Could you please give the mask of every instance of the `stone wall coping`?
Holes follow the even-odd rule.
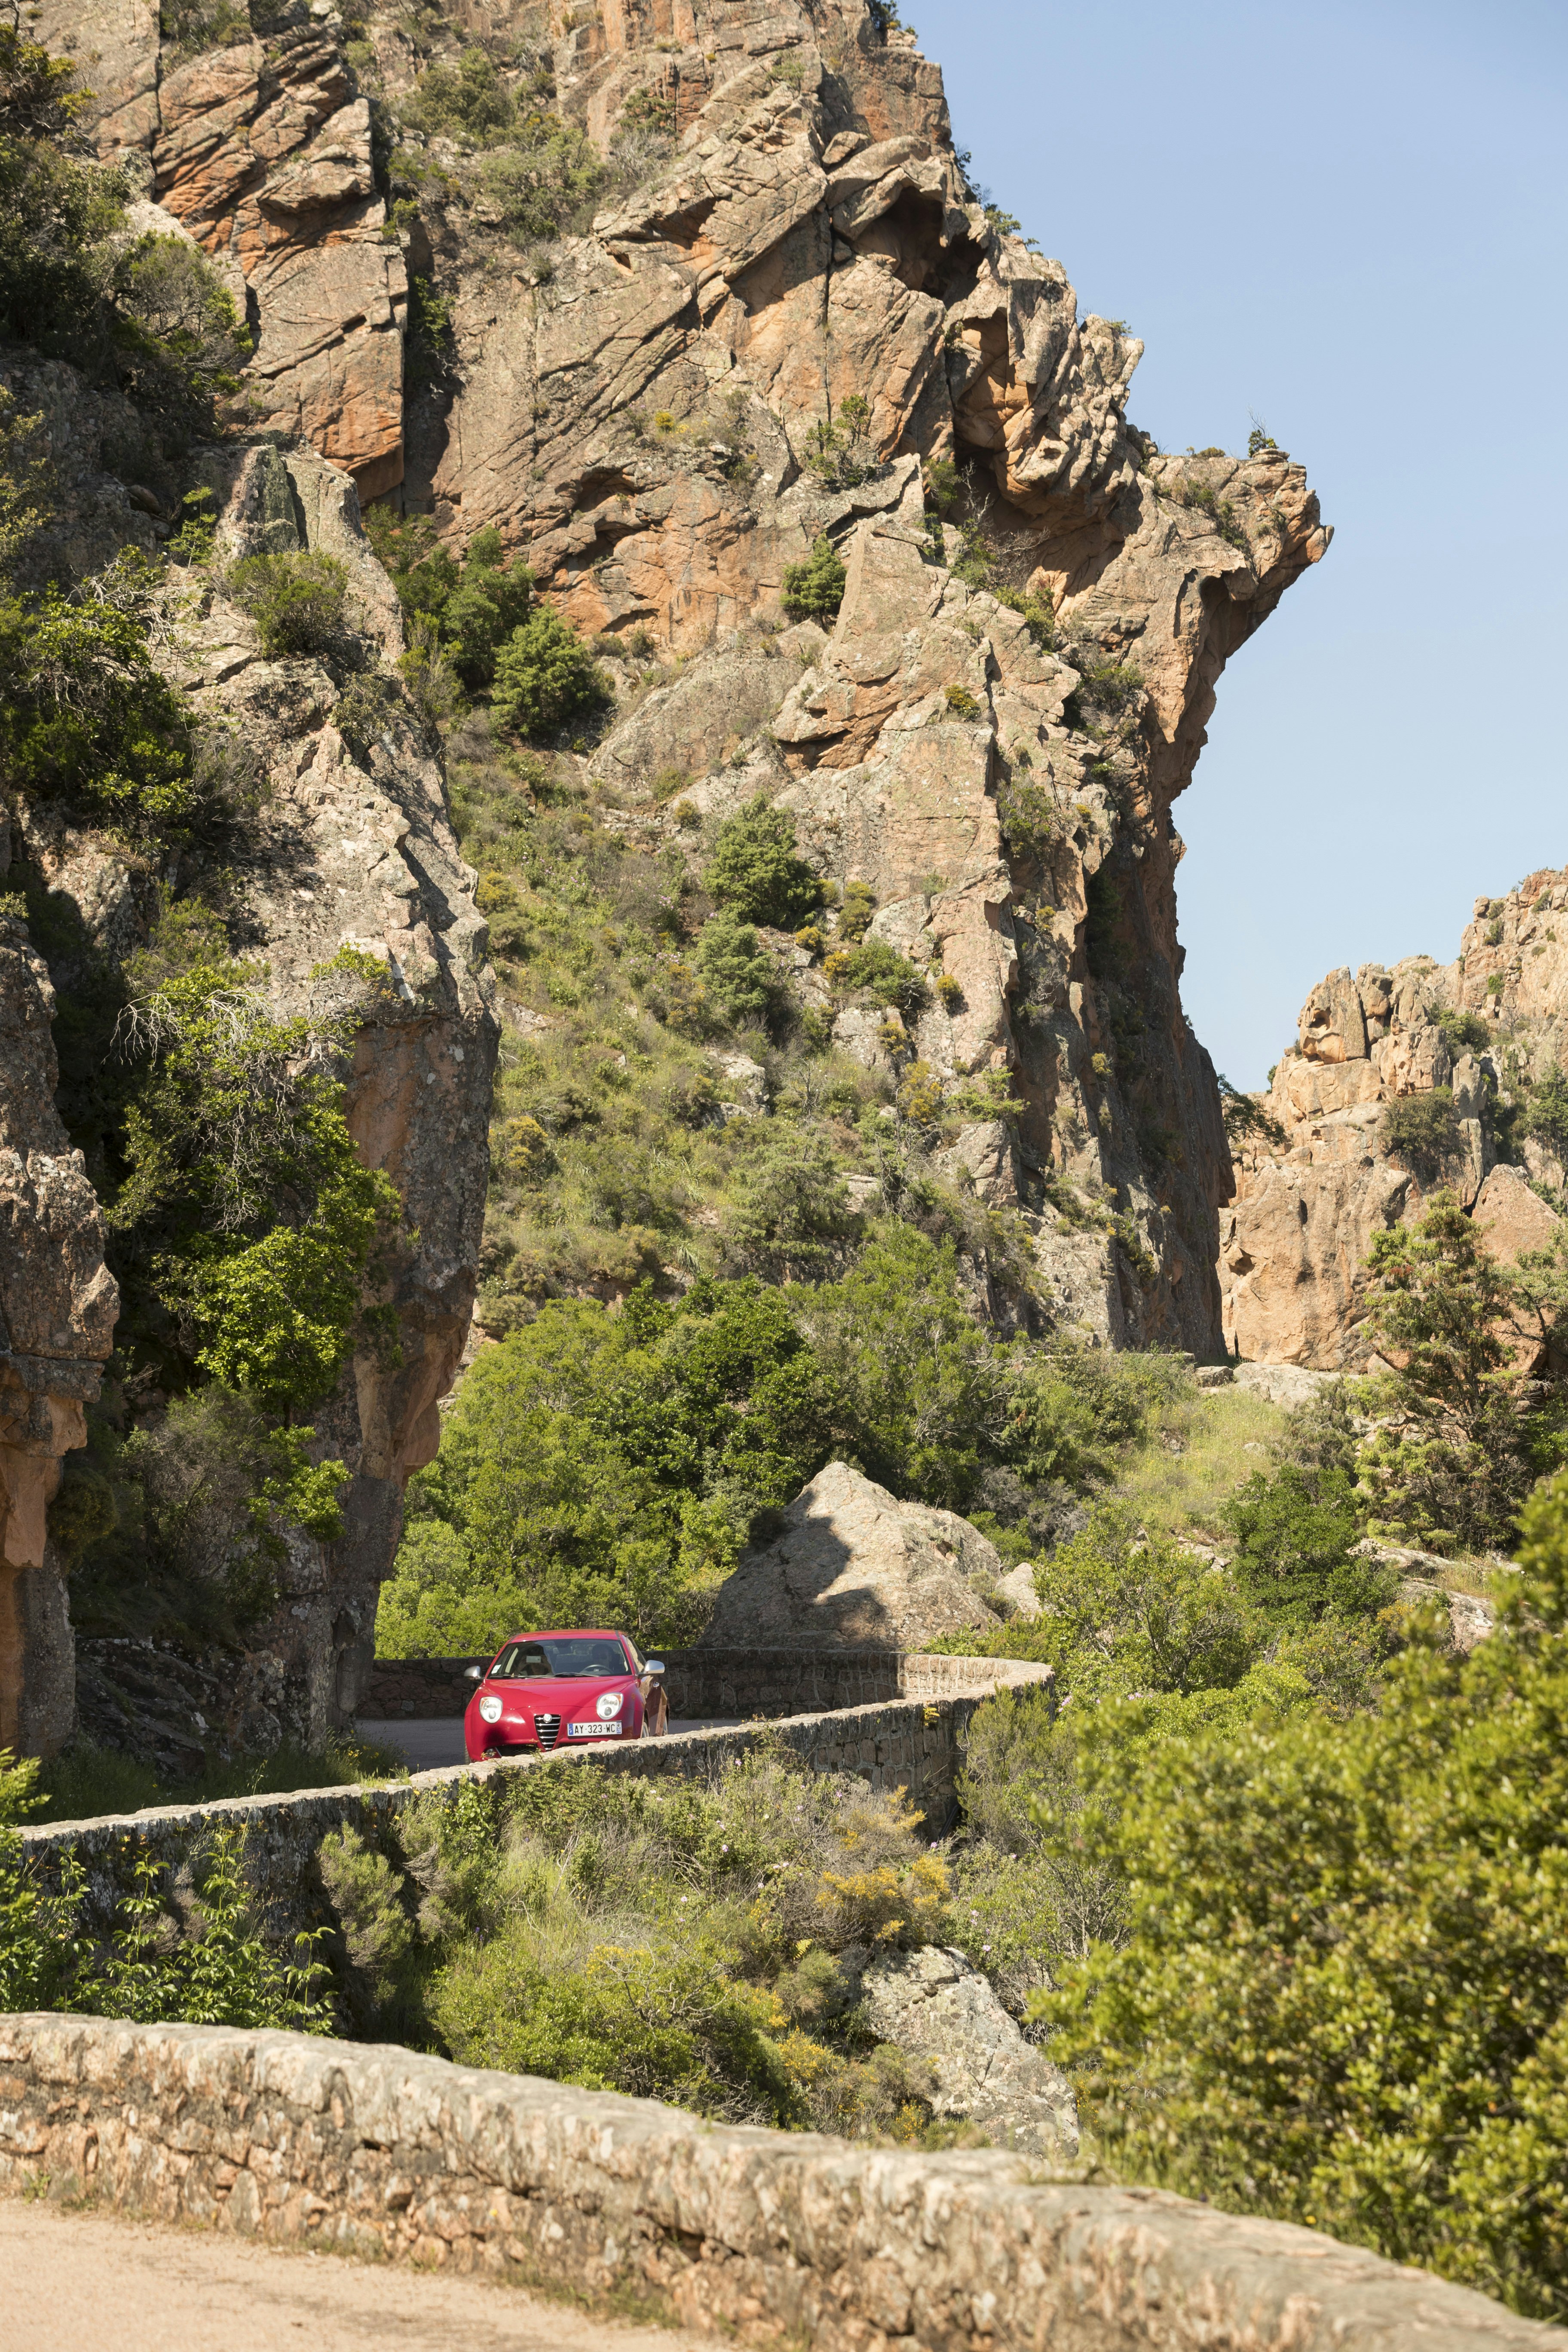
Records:
[[[25,2014],[0,2017],[0,2187],[282,2242],[474,2271],[563,2292],[604,2310],[641,2308],[757,2343],[804,2342],[826,2352],[1568,2352],[1568,2331],[1521,2319],[1481,2295],[1288,2223],[1229,2215],[1163,2191],[1041,2178],[1039,2168],[1005,2153],[906,2154],[813,2135],[709,2124],[661,2104],[456,2065],[395,2047],[354,2045],[294,2034]]]

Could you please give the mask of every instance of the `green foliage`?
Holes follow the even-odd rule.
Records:
[[[1397,1579],[1393,1573],[1352,1554],[1363,1530],[1353,1481],[1348,1470],[1338,1466],[1318,1469],[1289,1462],[1273,1474],[1255,1473],[1226,1507],[1226,1524],[1237,1541],[1234,1572],[1239,1591],[1272,1624],[1301,1631],[1329,1615],[1372,1620],[1395,1599]]]
[[[332,2020],[320,1995],[326,1969],[315,1952],[320,1932],[298,1935],[292,1961],[279,1958],[258,1931],[243,1867],[245,1832],[217,1829],[197,1864],[193,1905],[195,1933],[180,1934],[164,1888],[168,1871],[142,1843],[132,1855],[132,1890],[122,1900],[107,1950],[98,1950],[83,1925],[86,1876],[76,1856],[67,1853],[57,1889],[48,1892],[23,1856],[13,1822],[29,1804],[33,1769],[15,1767],[8,1750],[0,1751],[0,1996],[11,2009],[48,2009],[132,2020],[331,2032]]]
[[[1099,1848],[1129,1884],[1130,1931],[1121,1950],[1102,1943],[1042,2005],[1119,2170],[1199,2193],[1218,2206],[1303,2222],[1497,2295],[1518,2310],[1561,2322],[1568,2314],[1568,2179],[1564,2115],[1563,1748],[1558,1727],[1568,1701],[1568,1488],[1560,1478],[1528,1505],[1521,1580],[1497,1633],[1465,1658],[1419,1641],[1388,1669],[1382,1708],[1335,1723],[1300,1717],[1142,1752],[1130,1774],[1100,1745],[1090,1773],[1113,1799],[1097,1815]]]
[[[135,614],[84,595],[68,598],[52,587],[36,603],[0,597],[0,772],[8,787],[30,800],[55,802],[74,814],[140,834],[165,837],[195,815],[198,803],[191,775],[192,730],[189,712],[157,670],[148,650],[146,626]]]
[[[857,487],[877,469],[879,462],[870,430],[870,403],[861,394],[850,394],[839,404],[837,421],[820,421],[809,428],[805,466],[830,489],[842,490]]]
[[[355,1345],[386,1325],[385,1309],[365,1310],[364,1292],[399,1215],[398,1197],[386,1176],[364,1168],[344,1122],[341,1086],[305,1059],[313,1045],[342,1042],[354,1024],[351,1012],[323,1024],[272,1016],[241,965],[205,962],[156,986],[125,1020],[122,1051],[152,1062],[125,1113],[123,1147],[128,1171],[111,1203],[110,1219],[132,1284],[132,1329],[137,1288],[188,1317],[194,1361],[273,1412],[305,1409],[330,1392]]]
[[[741,1267],[776,1281],[813,1281],[841,1269],[865,1234],[864,1222],[850,1202],[832,1150],[822,1136],[789,1130],[771,1141],[749,1161],[725,1226],[725,1255]]]
[[[754,1512],[787,1499],[826,1457],[826,1408],[799,1331],[783,1299],[753,1282],[701,1282],[676,1307],[660,1307],[644,1285],[618,1318],[584,1301],[560,1302],[477,1360],[446,1421],[439,1460],[410,1487],[409,1524],[394,1581],[384,1590],[377,1645],[388,1655],[424,1650],[450,1654],[451,1627],[464,1628],[457,1650],[480,1648],[515,1630],[573,1622],[620,1624],[644,1644],[681,1639],[700,1623],[706,1596],[731,1566]]]
[[[74,363],[93,378],[117,383],[155,417],[176,446],[216,425],[215,401],[236,387],[236,372],[251,343],[222,282],[205,257],[184,239],[125,236],[128,185],[121,171],[79,160],[69,127],[90,98],[71,88],[77,68],[24,38],[14,25],[0,28],[0,336]]]
[[[1492,1256],[1479,1231],[1451,1194],[1438,1193],[1417,1223],[1375,1234],[1371,1253],[1371,1327],[1384,1353],[1401,1367],[1388,1381],[1388,1410],[1360,1458],[1361,1479],[1378,1520],[1426,1549],[1484,1549],[1504,1539],[1539,1465],[1532,1457],[1543,1432],[1542,1417],[1523,1410],[1508,1339],[1517,1296],[1516,1283]]]
[[[754,929],[727,907],[715,913],[704,925],[699,936],[693,962],[704,991],[705,1007],[721,1028],[742,1028],[764,1023],[779,994],[778,964],[758,943]]]
[[[785,566],[783,575],[781,599],[784,610],[792,620],[814,619],[826,625],[837,618],[847,581],[847,570],[826,536],[821,534],[814,541],[811,556],[805,562]]]
[[[535,739],[552,733],[597,711],[614,698],[608,679],[569,623],[546,605],[508,636],[496,653],[492,708],[498,724],[526,738]]]
[[[1282,1150],[1289,1141],[1284,1127],[1258,1097],[1237,1090],[1221,1073],[1217,1083],[1226,1136],[1233,1149],[1256,1145],[1268,1150]]]
[[[929,1003],[930,990],[919,969],[880,938],[867,935],[835,964],[835,976],[844,988],[867,990],[880,1002],[911,1017]]]
[[[703,885],[719,904],[748,920],[792,930],[821,902],[822,885],[815,871],[795,853],[795,821],[789,812],[771,807],[764,794],[758,794],[722,824],[717,835],[712,855],[703,873]]]
[[[1491,1033],[1488,1024],[1479,1014],[1443,1008],[1435,1013],[1435,1023],[1452,1057],[1456,1060],[1463,1054],[1479,1055],[1489,1051],[1491,1042]]]
[[[1426,1186],[1436,1182],[1463,1150],[1451,1088],[1438,1087],[1427,1093],[1399,1097],[1389,1102],[1380,1121],[1379,1135],[1385,1151],[1405,1163]]]
[[[405,122],[427,133],[457,132],[485,144],[511,129],[516,116],[515,101],[488,54],[477,46],[464,49],[456,64],[434,63],[420,76],[400,111]]]
[[[332,654],[340,649],[343,635],[348,577],[346,567],[339,559],[317,551],[248,556],[230,568],[224,583],[229,595],[257,624],[264,652],[271,658]]]
[[[663,1787],[547,1766],[508,1786],[467,1790],[456,1806],[411,1807],[395,1826],[395,1855],[382,1856],[348,1833],[326,1841],[321,1867],[352,1961],[346,1998],[377,2033],[395,2019],[406,2039],[436,2042],[461,2063],[524,2070],[565,2082],[677,2102],[704,2116],[914,2137],[930,2118],[932,2081],[919,2064],[868,2047],[850,1975],[841,1975],[834,1955],[850,1942],[907,1949],[944,1930],[947,1873],[899,1798],[871,1798],[857,1781],[803,1775],[795,1758],[763,1750],[703,1788],[686,1781]]]
[[[1054,612],[1048,602],[1036,594],[1004,584],[992,584],[991,592],[1002,606],[1021,615],[1036,646],[1041,650],[1054,650],[1058,641]]]
[[[1520,1134],[1542,1143],[1557,1160],[1561,1168],[1568,1171],[1568,1075],[1558,1066],[1530,1088],[1519,1124]]]

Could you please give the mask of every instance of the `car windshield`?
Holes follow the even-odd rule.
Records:
[[[509,1643],[489,1669],[489,1679],[577,1678],[624,1675],[629,1668],[622,1643],[611,1637],[581,1636],[531,1640]]]

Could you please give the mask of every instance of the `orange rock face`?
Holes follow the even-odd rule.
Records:
[[[1300,1013],[1296,1045],[1283,1055],[1261,1107],[1279,1126],[1276,1141],[1254,1135],[1237,1153],[1237,1191],[1222,1218],[1220,1266],[1226,1338],[1245,1357],[1327,1370],[1357,1367],[1365,1358],[1365,1260],[1375,1232],[1415,1216],[1436,1186],[1455,1191],[1504,1262],[1552,1244],[1562,1220],[1530,1185],[1534,1179],[1560,1191],[1568,1172],[1539,1140],[1509,1140],[1533,1084],[1560,1068],[1568,1045],[1568,872],[1542,871],[1502,899],[1478,899],[1457,959],[1445,967],[1424,956],[1331,972],[1313,990]],[[1451,1098],[1451,1144],[1437,1159],[1398,1150],[1384,1124],[1391,1105]],[[1519,1165],[1500,1164],[1504,1150],[1517,1150]]]

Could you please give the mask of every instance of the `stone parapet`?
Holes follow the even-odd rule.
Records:
[[[150,1851],[171,1872],[177,1907],[186,1898],[199,1857],[217,1829],[233,1825],[246,1832],[246,1870],[268,1937],[279,1941],[317,1922],[321,1906],[313,1858],[323,1837],[347,1823],[378,1844],[398,1814],[422,1795],[450,1803],[472,1782],[552,1767],[712,1780],[729,1765],[764,1743],[789,1751],[814,1772],[854,1773],[876,1791],[903,1789],[937,1832],[952,1823],[963,1736],[985,1691],[969,1695],[910,1700],[789,1717],[769,1723],[558,1751],[553,1758],[513,1758],[416,1774],[397,1781],[228,1800],[23,1829],[22,1844],[48,1884],[56,1883],[64,1857],[70,1855],[85,1873],[84,1916],[88,1924],[106,1933],[132,1886],[136,1854]]]
[[[998,1687],[1052,1679],[1050,1667],[1017,1661],[930,1654],[877,1646],[672,1647],[662,1652],[669,1714],[676,1719],[715,1717],[773,1718],[937,1696],[988,1696]],[[488,1662],[468,1658],[376,1659],[359,1712],[371,1719],[460,1717],[472,1693],[467,1667]]]
[[[1568,2331],[1519,2319],[1490,2300],[1291,2225],[1226,2214],[1163,2192],[1039,2180],[1037,2166],[1006,2154],[909,2155],[811,2135],[710,2125],[659,2104],[457,2066],[393,2047],[362,2047],[299,2035],[38,2015],[0,2017],[0,2187],[289,2244],[465,2271],[557,2290],[607,2312],[637,2305],[687,2325],[754,2342],[809,2342],[816,2352],[887,2352],[893,2342],[941,2352],[1542,2352],[1568,2346]]]

